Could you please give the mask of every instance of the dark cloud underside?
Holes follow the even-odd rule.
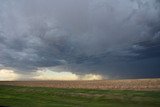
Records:
[[[159,0],[46,0],[0,0],[0,67],[4,68],[8,67],[14,69],[18,72],[34,72],[37,68],[63,66],[63,69],[67,69],[73,72],[84,73],[97,73],[109,76],[115,78],[132,78],[155,77],[160,77],[160,4]]]

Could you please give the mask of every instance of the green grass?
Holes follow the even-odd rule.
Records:
[[[62,89],[48,88],[32,87],[28,87],[8,86],[4,86],[0,85],[0,106],[15,107],[160,107],[160,92],[156,91],[154,92],[148,91],[130,91],[110,90],[98,90],[78,89]]]

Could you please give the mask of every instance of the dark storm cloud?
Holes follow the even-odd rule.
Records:
[[[158,0],[46,0],[48,1],[42,0],[0,0],[0,64],[4,67],[9,67],[17,70],[18,71],[33,71],[40,67],[69,66],[66,68],[74,72],[86,73],[95,72],[117,78],[125,78],[130,77],[134,78],[141,77],[153,77],[160,76],[159,70],[160,60],[159,48],[160,40],[160,5]]]

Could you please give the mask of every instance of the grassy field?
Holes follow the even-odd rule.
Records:
[[[160,107],[160,91],[144,91],[114,90],[104,90],[84,89],[70,89],[60,88],[62,89],[54,88],[50,88],[44,87],[46,88],[38,87],[29,87],[0,85],[0,106],[13,107]]]

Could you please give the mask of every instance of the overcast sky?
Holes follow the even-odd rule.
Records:
[[[19,78],[31,79],[31,77],[35,78],[35,75],[44,76],[43,78],[48,78],[46,75],[62,75],[66,78],[65,76],[70,75],[75,78],[82,78],[80,79],[89,78],[99,79],[106,78],[112,79],[123,78],[145,78],[160,77],[160,0],[0,0],[0,72],[1,78],[10,78],[10,75],[14,76],[19,74]],[[48,77],[50,79],[57,77]]]

